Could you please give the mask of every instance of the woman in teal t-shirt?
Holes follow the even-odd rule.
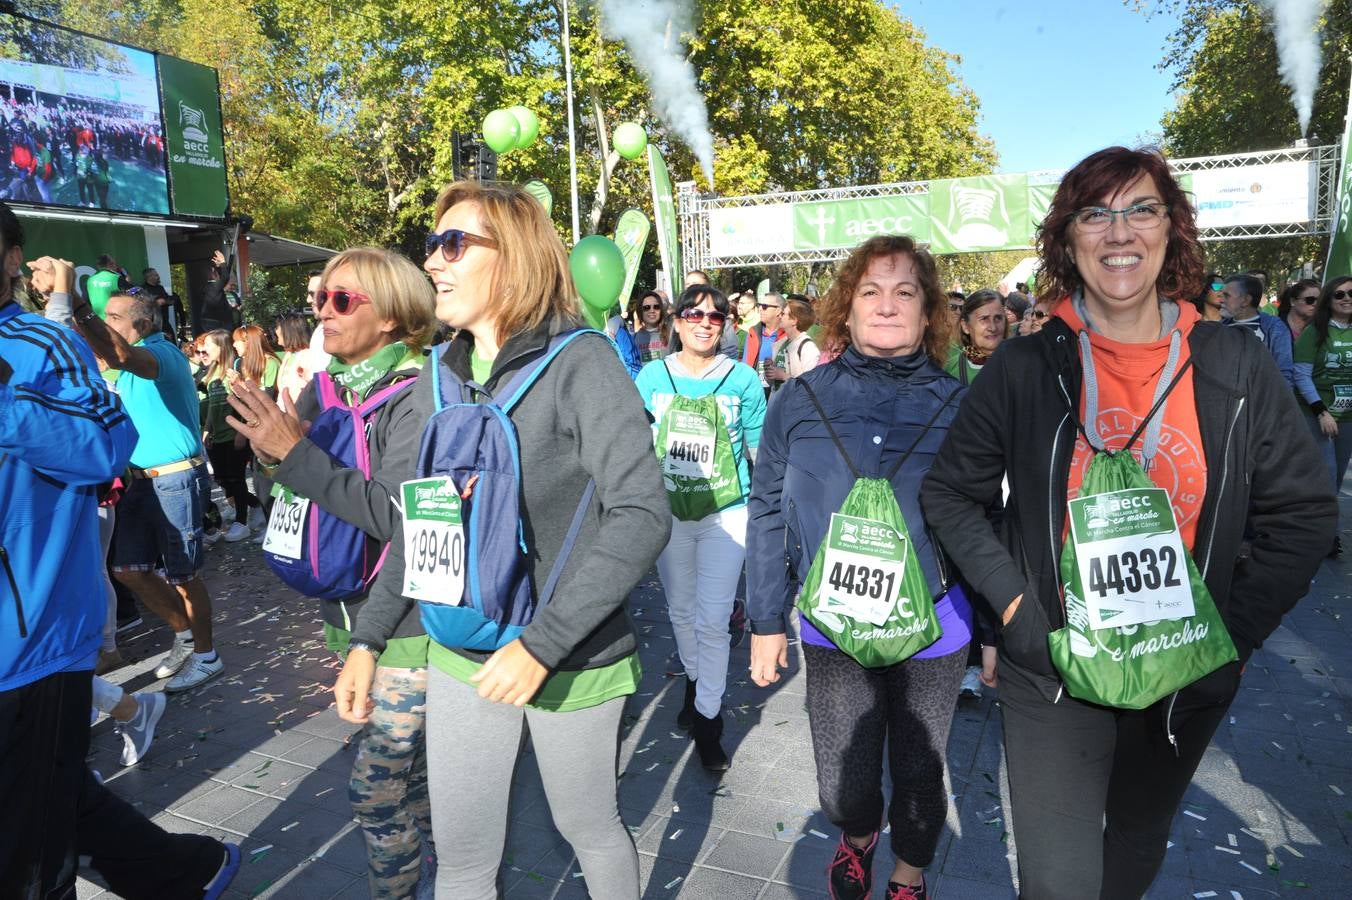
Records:
[[[1324,286],[1316,306],[1312,322],[1301,334],[1294,346],[1295,378],[1297,391],[1309,410],[1308,420],[1312,433],[1326,460],[1336,495],[1352,457],[1352,276],[1340,276],[1332,279]],[[1330,555],[1337,556],[1342,550],[1340,537],[1336,534]]]
[[[726,296],[708,285],[692,285],[678,299],[674,321],[683,348],[671,357],[646,364],[635,383],[655,422],[657,445],[673,515],[671,538],[657,563],[681,660],[686,672],[685,700],[677,722],[692,732],[703,766],[715,772],[728,769],[730,762],[721,746],[721,704],[726,685],[730,642],[728,623],[745,559],[746,503],[750,483],[748,462],[758,445],[766,410],[765,395],[756,370],[717,353],[721,334],[731,308]],[[700,406],[690,400],[707,397],[714,401]]]

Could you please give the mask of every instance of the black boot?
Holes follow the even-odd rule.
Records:
[[[696,710],[693,714],[693,736],[703,767],[710,772],[719,773],[727,771],[730,767],[730,760],[719,743],[723,733],[724,722],[720,714],[708,719]]]
[[[696,686],[696,680],[687,676],[682,707],[676,718],[677,725],[685,731],[690,732],[694,726]]]

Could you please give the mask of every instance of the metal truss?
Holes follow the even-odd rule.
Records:
[[[720,209],[830,200],[926,194],[930,184],[924,181],[841,187],[732,197],[696,193],[694,182],[682,182],[676,186],[682,257],[685,268],[710,270],[781,264],[827,262],[847,258],[851,249],[774,252],[734,258],[714,258],[710,245],[710,212]],[[1316,167],[1315,216],[1310,222],[1202,229],[1200,240],[1213,241],[1327,235],[1331,230],[1335,212],[1340,144],[1307,147],[1297,146],[1266,151],[1169,160],[1171,168],[1179,173],[1287,162],[1314,162]]]

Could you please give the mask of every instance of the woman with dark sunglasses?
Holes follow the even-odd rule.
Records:
[[[638,306],[639,320],[633,336],[641,359],[645,363],[665,357],[671,349],[673,322],[666,312],[666,305],[661,295],[653,291],[647,291],[639,299]]]
[[[367,433],[370,478],[357,468],[343,466],[303,434],[302,421],[314,421],[320,412],[317,381],[311,380],[296,399],[284,392],[281,407],[253,380],[237,383],[232,425],[249,439],[276,484],[275,507],[264,542],[265,551],[294,559],[303,531],[289,545],[282,526],[301,504],[313,503],[364,531],[370,539],[366,552],[379,554],[401,523],[390,498],[404,478],[401,429],[415,418],[411,386],[423,365],[422,349],[435,327],[433,292],[422,273],[404,257],[380,248],[356,247],[333,256],[321,274],[315,299],[330,361],[325,372],[334,390],[351,406],[380,392],[406,385],[374,413]],[[434,856],[425,741],[425,708],[428,673],[428,638],[415,611],[396,622],[374,673],[370,704],[349,781],[349,797],[366,841],[371,895],[376,898],[410,898],[424,876],[422,861]],[[364,614],[366,591],[345,598],[319,601],[328,648],[341,656],[351,655],[351,634]]]
[[[1303,331],[1294,348],[1296,389],[1308,408],[1307,422],[1329,470],[1335,495],[1340,488],[1352,456],[1352,276],[1338,276],[1329,280],[1318,297],[1309,327]],[[1330,556],[1339,556],[1342,551],[1341,535],[1335,534]]]
[[[577,856],[591,897],[597,900],[631,900],[640,894],[637,852],[618,812],[616,749],[626,699],[641,677],[634,632],[624,607],[628,595],[666,543],[670,528],[644,408],[621,361],[604,335],[583,333],[561,342],[583,326],[565,250],[540,202],[516,185],[461,181],[440,192],[424,267],[436,289],[436,317],[459,331],[424,367],[412,391],[412,413],[397,434],[400,480],[417,479],[423,433],[436,410],[435,383],[465,385],[464,401],[505,400],[517,374],[530,365],[538,376],[506,414],[513,435],[520,490],[494,508],[477,474],[439,485],[468,499],[471,518],[516,518],[529,548],[522,561],[534,598],[553,588],[517,636],[490,653],[441,643],[430,635],[427,700],[429,787],[438,851],[437,896],[459,900],[494,899],[507,838],[510,785],[528,726],[554,824]],[[405,594],[406,574],[417,578],[418,553],[405,551],[404,531],[396,528],[386,560],[354,630],[351,650],[334,689],[339,715],[349,721],[366,722],[372,679],[391,635],[416,602]],[[436,448],[447,453],[478,453],[484,445],[459,444],[451,433]],[[404,503],[397,483],[385,495],[385,504]],[[558,352],[543,370],[533,368],[553,346]],[[487,580],[498,574],[480,554]]]
[[[730,642],[729,623],[745,558],[746,500],[750,485],[749,460],[753,460],[766,410],[765,395],[755,370],[720,353],[720,341],[732,306],[722,292],[706,284],[687,287],[677,302],[675,320],[682,348],[677,354],[646,364],[635,383],[654,421],[654,431],[672,515],[671,536],[657,563],[686,680],[683,705],[676,722],[692,734],[703,767],[716,773],[731,766],[722,746],[722,700],[726,685]]]
[[[1288,325],[1294,343],[1314,318],[1316,307],[1320,299],[1321,285],[1319,281],[1307,278],[1298,280],[1287,287],[1280,295],[1277,302],[1277,315]]]
[[[1210,272],[1204,277],[1201,289],[1192,301],[1200,315],[1202,321],[1222,321],[1227,315],[1224,305],[1224,294],[1225,280],[1217,272]]]

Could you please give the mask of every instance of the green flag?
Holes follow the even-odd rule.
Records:
[[[1011,249],[1030,246],[1029,199],[1026,175],[983,176],[955,179],[937,180],[930,183],[930,212],[932,219],[932,252],[943,254]]]
[[[683,287],[683,275],[672,184],[669,172],[661,153],[653,143],[648,145],[648,156],[655,220],[657,229],[659,250],[663,266],[667,271],[673,299],[681,294]]]
[[[617,221],[613,240],[620,249],[625,262],[625,279],[618,298],[621,314],[626,309],[637,275],[644,248],[651,230],[649,221],[644,213],[636,208],[628,208],[621,213]]]
[[[1349,93],[1349,106],[1342,141],[1342,163],[1328,258],[1324,271],[1325,284],[1331,278],[1352,274],[1352,89]]]
[[[163,102],[166,145],[169,159],[170,191],[174,214],[224,218],[229,208],[218,81],[215,69],[160,54],[158,60]]]
[[[552,194],[548,186],[542,181],[538,179],[534,179],[524,182],[523,189],[538,200],[544,208],[547,215],[552,215]]]

